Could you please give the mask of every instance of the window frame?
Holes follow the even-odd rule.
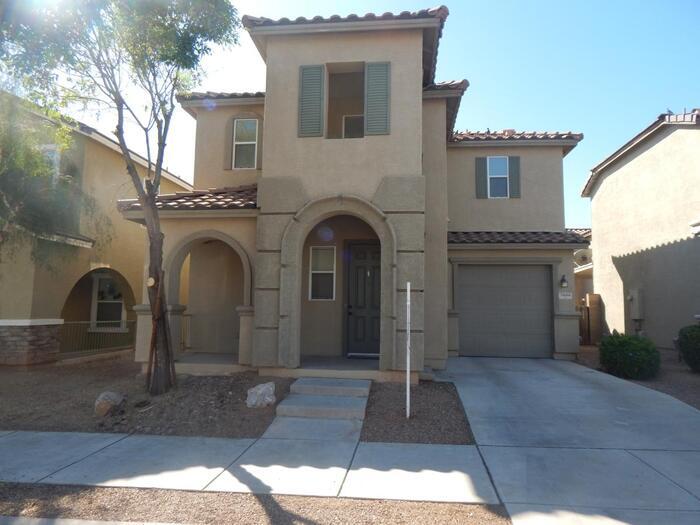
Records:
[[[510,173],[509,156],[501,155],[486,156],[487,187],[487,199],[510,199]],[[491,196],[491,186],[490,182],[492,178],[496,179],[501,178],[505,178],[506,182],[506,196]],[[506,163],[506,171],[505,175],[491,175],[490,170],[490,159],[499,159],[505,159]]]
[[[108,273],[98,272],[92,275],[92,282],[91,303],[89,332],[112,332],[123,333],[128,331],[126,324],[126,306],[123,293],[121,301],[110,301],[98,300],[99,284],[100,279],[109,279],[116,282],[116,279]],[[121,312],[121,318],[119,322],[119,326],[100,326],[97,317],[97,312],[99,303],[121,303],[122,307]],[[115,323],[118,321],[102,321],[105,322]]]
[[[257,169],[257,155],[259,135],[259,119],[253,118],[233,118],[232,137],[232,151],[231,170],[253,170]],[[252,167],[247,167],[243,168],[235,166],[236,152],[236,145],[249,145],[254,144],[254,154],[253,158],[254,162]],[[236,126],[238,121],[253,121],[256,123],[255,136],[255,141],[236,141]]]
[[[39,146],[39,150],[48,162],[49,159],[47,154],[51,154],[52,158],[51,158],[50,162],[52,166],[52,183],[55,184],[57,183],[60,177],[61,152],[57,144],[43,144]]]
[[[308,301],[336,301],[337,262],[336,245],[313,245],[309,247],[309,273],[308,296]],[[332,294],[332,298],[313,298],[313,274],[333,274]],[[313,270],[313,253],[315,249],[319,249],[332,250],[333,256],[333,270]]]
[[[365,138],[364,129],[364,121],[365,115],[363,114],[344,114],[342,117],[342,139],[350,139]],[[346,118],[348,117],[361,117],[363,118],[362,127],[362,135],[359,137],[346,137],[345,134],[345,128]]]

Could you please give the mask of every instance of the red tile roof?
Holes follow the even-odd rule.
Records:
[[[561,132],[516,131],[511,129],[506,129],[499,131],[471,131],[455,132],[453,142],[461,142],[474,141],[478,142],[497,141],[519,141],[526,140],[531,141],[570,140],[579,141],[583,139],[583,134],[569,131]]]
[[[589,240],[591,239],[592,232],[591,228],[567,228],[567,231],[575,233]]]
[[[257,185],[252,185],[205,190],[197,190],[190,192],[180,192],[173,194],[166,194],[158,196],[156,205],[160,211],[177,210],[220,210],[253,209],[257,208]],[[118,205],[119,211],[141,211],[141,206],[137,199],[119,200]]]
[[[518,232],[486,231],[448,232],[448,243],[451,244],[588,244],[588,240],[573,231],[568,230],[563,232],[551,231],[522,231]]]
[[[700,126],[700,108],[695,108],[689,112],[685,112],[678,114],[668,113],[664,113],[658,116],[656,120],[624,144],[609,156],[591,169],[591,173],[582,191],[582,197],[590,197],[594,186],[603,171],[610,165],[625,155],[629,151],[646,140],[662,128],[669,126]]]
[[[259,98],[264,98],[266,93],[261,91],[253,92],[215,92],[208,91],[204,92],[192,92],[177,96],[178,102],[198,100],[223,99]]]
[[[311,24],[329,24],[343,22],[359,22],[430,18],[437,18],[443,21],[448,17],[449,11],[445,5],[428,9],[423,9],[413,12],[406,11],[396,14],[390,12],[386,12],[382,14],[366,13],[365,15],[350,14],[346,16],[334,15],[327,18],[320,16],[315,16],[309,19],[303,17],[299,17],[293,20],[288,18],[273,19],[262,17],[257,17],[246,15],[242,16],[242,25],[247,28],[252,28],[264,26],[277,26]]]
[[[458,80],[444,81],[431,84],[423,88],[424,91],[447,91],[456,90],[464,92],[469,86],[469,83],[467,79]]]

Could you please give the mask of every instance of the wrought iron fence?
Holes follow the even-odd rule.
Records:
[[[71,322],[66,322],[61,326],[59,334],[60,346],[60,352],[65,353],[112,350],[132,348],[135,340],[136,321],[130,320],[117,322],[115,326],[100,326],[89,321]]]

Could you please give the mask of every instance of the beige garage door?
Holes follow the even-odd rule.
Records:
[[[460,265],[457,276],[455,304],[459,314],[460,355],[471,356],[516,357],[551,357],[553,347],[552,324],[552,285],[551,270],[549,266],[529,265]]]

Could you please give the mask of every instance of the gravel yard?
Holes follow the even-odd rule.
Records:
[[[140,373],[140,366],[127,358],[82,364],[36,367],[24,369],[4,367],[0,369],[0,428],[18,430],[105,432],[133,432],[151,434],[193,435],[238,438],[256,438],[262,435],[274,417],[275,406],[251,410],[245,406],[247,390],[257,384],[269,381],[275,381],[278,402],[287,394],[292,380],[287,378],[266,378],[250,372],[218,377],[179,376],[177,388],[162,396],[152,397],[145,393],[143,377]],[[105,389],[127,394],[127,406],[122,414],[98,418],[93,413],[94,401]]]
[[[661,357],[661,366],[659,375],[655,378],[650,380],[635,380],[634,382],[643,386],[666,393],[700,410],[700,374],[692,372],[684,363],[678,361],[678,352],[671,350],[659,349]],[[578,358],[578,362],[591,368],[600,369],[598,347],[589,346],[581,348]]]
[[[0,515],[33,517],[192,523],[223,523],[254,524],[263,523],[290,524],[294,523],[319,524],[413,523],[506,525],[510,523],[502,506],[350,499],[217,493],[116,488],[81,487],[57,485],[33,485],[0,483]]]
[[[462,404],[453,383],[431,382],[421,382],[411,388],[411,419],[405,419],[405,385],[396,383],[381,383],[373,382],[368,401],[366,415],[361,435],[361,441],[440,444],[475,444]]]

